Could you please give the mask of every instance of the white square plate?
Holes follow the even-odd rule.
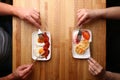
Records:
[[[72,34],[72,52],[73,58],[82,59],[86,59],[90,57],[91,56],[90,53],[90,45],[89,47],[85,52],[84,54],[77,54],[75,50],[76,45],[75,40],[76,37],[79,31],[80,30],[74,30]],[[89,32],[90,36],[89,42],[92,42],[92,34],[90,30],[86,29],[81,29],[83,32],[84,30]],[[82,37],[83,39],[83,36]]]
[[[48,37],[49,37],[49,41],[50,45],[48,49],[49,50],[49,54],[48,54],[47,58],[41,56],[41,57],[38,58],[34,55],[36,55],[36,51],[34,50],[38,47],[35,46],[37,46],[38,38],[38,31],[36,31],[32,33],[32,59],[34,60],[38,59],[36,60],[42,61],[46,61],[50,59],[51,57],[51,39],[50,32],[46,32]]]

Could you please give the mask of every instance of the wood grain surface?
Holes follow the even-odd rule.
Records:
[[[78,9],[84,8],[95,9],[105,8],[106,6],[106,1],[104,0],[13,0],[13,5],[25,8],[32,8],[36,9],[40,12],[42,25],[41,28],[44,31],[49,31],[51,34],[52,44],[52,56],[50,60],[48,61],[40,61],[35,64],[33,69],[33,73],[31,75],[29,80],[99,80],[89,73],[88,69],[88,63],[86,59],[84,60],[74,59],[72,56],[72,32],[76,27],[77,20],[77,16],[76,14]],[[25,64],[29,64],[33,62],[32,55],[32,32],[36,31],[38,29],[37,28],[30,24],[15,17],[13,19],[13,72],[19,66]],[[93,35],[91,46],[91,56],[96,60],[104,67],[105,67],[106,62],[106,21],[104,20],[97,20],[85,25],[84,26],[83,28],[91,30]]]

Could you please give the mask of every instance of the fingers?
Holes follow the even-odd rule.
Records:
[[[24,70],[23,74],[25,74],[32,70],[33,64],[29,65],[28,64]]]
[[[104,73],[103,71],[104,71],[102,66],[98,63],[92,58],[89,58],[88,62],[89,64],[89,70],[92,74],[97,76],[101,74],[105,74]]]
[[[36,21],[36,24],[35,24],[37,27],[40,27],[41,24],[41,19],[40,19],[40,12],[36,10],[33,10],[32,14],[31,14],[31,17]],[[37,25],[36,24],[37,24]]]
[[[97,75],[98,68],[94,63],[89,60],[88,59],[89,65],[89,67],[91,71],[93,74],[93,75]]]
[[[33,8],[33,11],[39,14],[41,13],[35,8],[34,10]]]
[[[32,70],[33,64],[28,65],[24,66],[25,67],[22,73],[23,74],[22,79],[25,79],[31,74]]]
[[[21,65],[23,66],[19,66],[18,69],[18,70],[22,70],[26,69],[29,65]]]
[[[78,20],[85,14],[80,11],[82,10],[78,11],[77,16],[78,16]]]
[[[84,24],[85,20],[86,22],[87,16],[86,14],[83,14],[79,15],[79,16],[77,25],[80,26],[82,24]]]
[[[19,17],[24,20],[32,24],[38,28],[40,28],[41,24],[40,13],[39,11],[32,9],[34,10],[29,9],[31,10],[21,10],[21,12],[19,12]],[[24,13],[21,13],[22,12]]]
[[[30,17],[27,17],[26,20],[34,25],[38,28],[40,27],[40,23],[39,22],[35,20],[35,17],[34,19],[31,15]]]
[[[91,15],[91,10],[87,9],[81,9],[77,11],[77,17],[78,23],[77,21],[77,26],[79,26],[86,23],[90,22],[93,18],[94,14],[92,13]]]
[[[38,14],[34,13],[32,13],[31,16],[33,18],[37,21],[40,20],[40,16]]]
[[[40,25],[41,24],[40,21],[41,20],[40,17],[40,12],[39,12],[35,10],[34,9],[31,16],[36,20],[36,23],[37,21]]]
[[[89,65],[89,71],[94,75],[96,75],[93,68]]]
[[[85,13],[87,12],[83,9],[81,9],[77,11],[78,21],[77,26],[81,26],[79,25],[83,24],[84,20],[85,22],[86,17],[87,17]]]
[[[94,64],[95,64],[96,67],[100,67],[101,65],[96,62],[93,58],[89,58],[90,61]]]
[[[31,74],[33,65],[32,63],[31,65],[29,65],[27,69],[26,69],[24,74],[25,74],[23,77],[23,79],[25,79]]]
[[[23,79],[28,76],[27,75],[31,73],[32,70],[33,64],[30,65],[22,65],[22,66],[20,66],[16,69],[16,71],[13,73],[15,76],[16,79],[20,79],[20,80]],[[24,76],[26,76],[24,77]]]
[[[33,64],[29,65],[23,65],[17,68],[16,72],[15,73],[16,78],[21,80],[22,79],[23,80],[27,78],[28,76],[28,74],[29,76],[32,71]]]
[[[81,9],[77,11],[77,17],[78,23],[77,21],[77,26],[80,26],[81,22],[80,20],[84,14],[85,13],[82,13]]]
[[[30,71],[23,76],[23,80],[24,78],[25,80],[29,77],[32,72],[32,70]]]

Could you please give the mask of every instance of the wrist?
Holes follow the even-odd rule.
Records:
[[[107,80],[105,78],[106,74],[106,70],[105,69],[101,69],[103,70],[96,76],[101,80]]]
[[[17,73],[12,73],[6,77],[7,79],[8,80],[18,80],[18,78],[16,74]]]
[[[96,18],[106,18],[106,10],[104,9],[98,9],[94,11],[94,12],[96,16]]]
[[[113,72],[106,71],[104,78],[106,80],[112,80],[112,78],[111,73]]]
[[[10,5],[9,9],[10,7],[9,11],[10,9],[10,15],[16,16],[16,8],[15,7]]]
[[[11,9],[11,11],[12,15],[17,17],[21,18],[19,15],[19,8],[17,7],[12,6],[14,7]]]
[[[104,9],[100,9],[98,10],[99,16],[99,18],[106,18],[106,10]]]
[[[17,10],[14,6],[11,10],[12,11],[12,15],[19,17],[17,15]]]

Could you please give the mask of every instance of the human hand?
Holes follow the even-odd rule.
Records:
[[[32,71],[33,64],[29,64],[31,65],[25,65],[19,66],[13,74],[14,74],[15,78],[15,80],[26,80]]]
[[[77,17],[78,23],[77,21],[77,26],[81,26],[83,24],[87,23],[96,18],[97,18],[98,14],[97,10],[83,9],[79,9],[77,13]]]
[[[98,63],[92,58],[89,58],[88,60],[89,66],[89,70],[92,75],[97,76],[101,78],[104,78],[105,77],[105,73],[106,73],[102,66]]]
[[[28,22],[32,24],[38,28],[40,28],[41,23],[40,20],[40,12],[34,9],[27,9],[19,8],[15,8],[15,10],[14,14],[19,17],[19,18]]]

